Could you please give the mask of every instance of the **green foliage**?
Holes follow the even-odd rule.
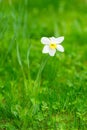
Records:
[[[87,2],[84,0],[74,0],[69,2],[68,0],[57,1],[45,0],[43,2],[39,0],[35,1],[21,0],[22,1],[10,0],[0,0],[0,130],[63,130],[87,130],[87,67],[87,47],[86,43],[87,39],[87,29],[86,25],[87,17],[86,10],[87,6]],[[56,36],[56,37],[64,35],[65,39],[63,45],[65,49],[64,53],[57,52],[55,56],[53,57],[48,56],[47,54],[43,55],[41,51],[42,51],[43,46],[40,41],[42,36]]]

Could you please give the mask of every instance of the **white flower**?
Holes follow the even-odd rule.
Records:
[[[64,39],[64,36],[62,36],[57,38],[53,37],[48,38],[46,37],[42,37],[41,39],[41,43],[45,45],[42,51],[42,53],[49,53],[50,56],[54,56],[56,52],[56,50],[61,51],[59,52],[64,52],[64,49],[62,45],[60,45],[61,41],[62,43]]]

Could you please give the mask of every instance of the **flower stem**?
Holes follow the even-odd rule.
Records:
[[[39,72],[38,70],[37,76],[35,82],[35,84],[38,84],[40,79],[41,74],[43,70],[44,69],[47,62],[49,58],[49,56],[47,56],[47,57],[43,59],[41,64],[40,67]]]

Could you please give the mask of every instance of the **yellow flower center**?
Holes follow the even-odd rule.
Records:
[[[50,48],[52,49],[56,49],[57,47],[58,46],[54,43],[50,43]]]

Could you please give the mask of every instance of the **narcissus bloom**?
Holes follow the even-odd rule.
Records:
[[[64,39],[64,36],[62,36],[57,38],[53,37],[48,38],[46,37],[42,37],[41,39],[41,43],[45,45],[42,51],[42,53],[49,53],[50,56],[54,56],[56,52],[56,50],[61,51],[59,52],[64,52],[64,49],[62,45],[60,45],[61,41],[62,43]]]

